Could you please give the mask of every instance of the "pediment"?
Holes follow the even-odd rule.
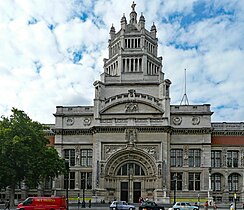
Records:
[[[107,106],[100,111],[100,114],[124,114],[128,115],[133,114],[133,115],[138,114],[163,114],[164,112],[162,108],[153,104],[148,103],[144,101],[140,101],[136,100],[138,101],[122,101],[115,103],[113,103],[108,106]]]

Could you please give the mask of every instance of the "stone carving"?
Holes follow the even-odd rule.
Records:
[[[132,89],[128,90],[128,92],[130,97],[134,97],[135,96],[135,92],[137,92],[133,89]]]
[[[136,11],[135,10],[136,3],[135,5],[134,0],[132,6],[131,4],[132,11]]]
[[[86,126],[89,126],[91,123],[91,118],[85,118],[83,123],[85,127]]]
[[[198,125],[200,122],[200,117],[193,116],[192,119],[192,125]]]
[[[158,146],[152,145],[144,146],[140,145],[142,146],[137,146],[148,154],[152,156],[157,159],[157,156]]]
[[[129,104],[128,102],[125,106],[125,112],[135,112],[139,110],[138,105],[138,104],[131,102]]]
[[[162,168],[160,163],[158,166],[158,172],[159,178],[162,174]]]
[[[188,166],[189,162],[188,163],[189,151],[189,145],[184,145],[183,148],[183,164],[184,166]]]
[[[122,146],[121,145],[117,145],[111,146],[112,145],[108,145],[104,147],[104,149],[106,156],[107,157],[112,154],[116,152],[121,149],[122,149]]]
[[[67,126],[72,126],[73,125],[75,121],[74,118],[67,118],[66,123]]]
[[[125,136],[126,134],[125,138],[128,142],[130,144],[134,144],[134,143],[137,139],[137,130],[135,129],[126,129],[125,132],[126,132]]]
[[[173,117],[173,124],[178,125],[180,125],[182,121],[182,118],[177,116],[178,117]]]
[[[80,145],[75,145],[76,161],[76,165],[79,165],[80,163]]]

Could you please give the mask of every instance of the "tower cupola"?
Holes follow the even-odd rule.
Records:
[[[151,35],[154,37],[152,38],[156,38],[156,36],[157,30],[155,24],[154,26],[154,22],[152,26],[151,27],[151,31],[150,29]]]
[[[125,29],[126,24],[127,26],[127,21],[125,15],[126,14],[123,14],[123,18],[122,16],[120,23],[121,21],[121,28],[124,29]]]
[[[110,29],[110,38],[113,39],[114,39],[115,35],[115,31],[116,32],[114,27],[112,23],[112,25]]]
[[[139,23],[140,29],[145,28],[145,16],[144,18],[143,14],[142,12],[139,20]]]

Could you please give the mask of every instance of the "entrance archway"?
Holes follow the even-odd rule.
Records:
[[[141,150],[137,149],[125,149],[125,150],[117,152],[110,156],[105,166],[105,187],[110,191],[108,196],[114,196],[114,198],[111,197],[110,199],[124,200],[131,203],[138,203],[140,197],[146,195],[148,189],[153,190],[155,185],[157,170],[154,157],[153,157]]]

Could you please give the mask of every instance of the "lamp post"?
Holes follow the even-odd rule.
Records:
[[[176,172],[173,177],[174,185],[174,205],[176,202],[176,196],[177,182],[177,177]]]
[[[67,208],[65,209],[69,210],[69,206],[68,195],[69,181],[69,160],[67,159],[65,159],[65,170],[66,168],[65,175],[66,189],[66,202]]]
[[[82,180],[81,178],[82,182],[82,208],[85,208],[85,176],[83,175],[85,175],[83,172],[82,176]]]
[[[200,194],[198,192],[198,206],[200,206]]]
[[[80,202],[80,193],[78,193],[78,210],[79,210]]]
[[[234,203],[235,207],[234,205],[235,209],[236,210],[237,209],[236,205],[237,197],[236,190],[237,192],[237,183],[235,183],[235,187],[234,198]]]
[[[213,204],[211,203],[212,201],[210,193],[211,191],[211,171],[212,173],[211,168],[208,169],[209,175],[209,183],[208,196],[208,201],[209,205]]]

